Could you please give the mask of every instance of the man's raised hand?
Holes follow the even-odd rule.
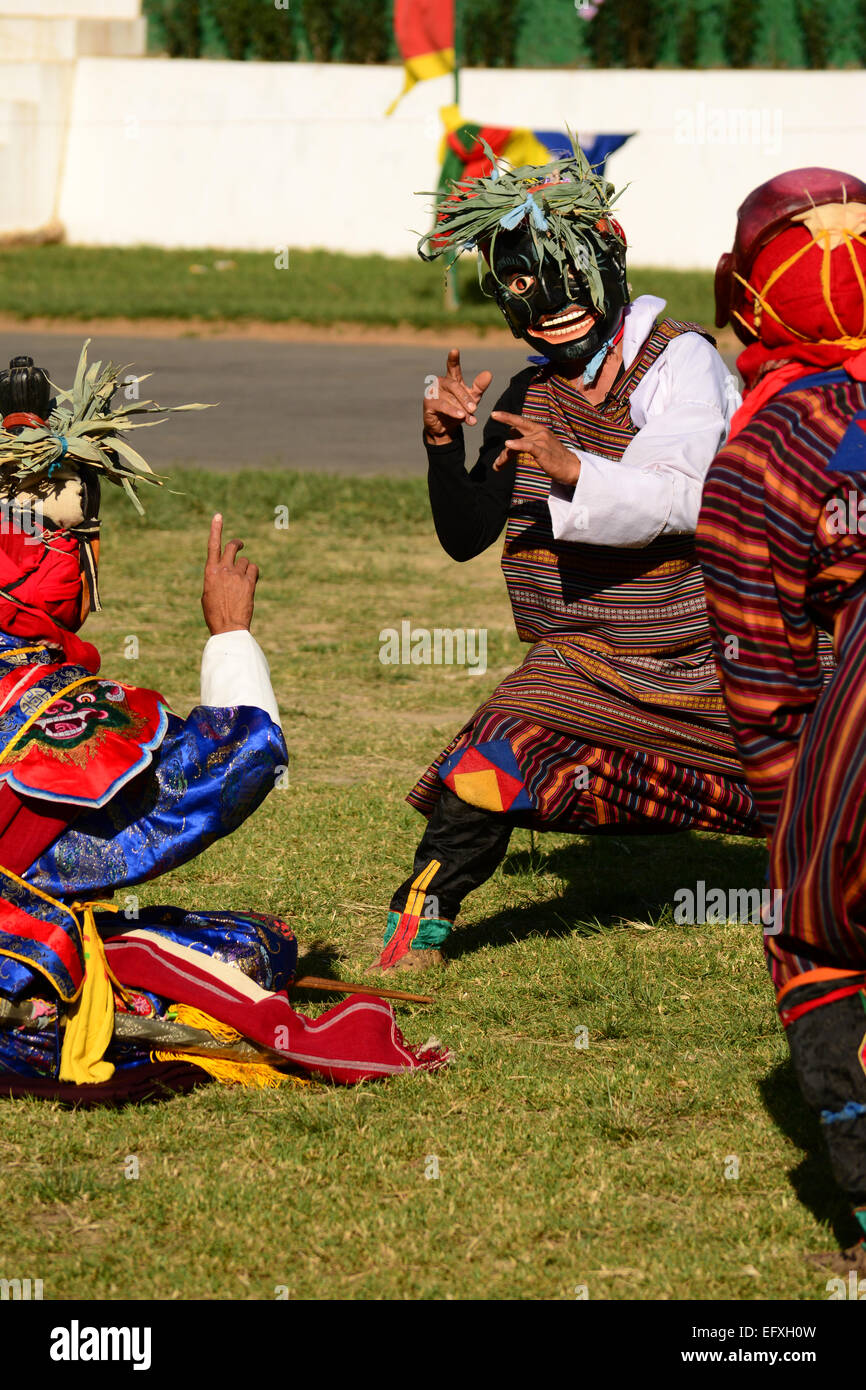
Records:
[[[480,372],[470,386],[465,382],[461,366],[459,349],[453,347],[448,353],[445,376],[428,376],[423,401],[423,416],[425,439],[432,445],[445,443],[455,438],[463,424],[473,425],[477,423],[476,410],[480,399],[492,380],[492,374],[488,371]]]
[[[576,483],[580,475],[581,461],[561,443],[554,433],[542,425],[525,417],[495,410],[490,417],[509,426],[515,436],[505,441],[503,448],[491,466],[496,472],[511,458],[521,452],[528,452],[539,465],[554,481],[568,485]]]
[[[211,522],[201,603],[205,619],[211,635],[237,630],[249,630],[253,614],[255,589],[259,576],[259,568],[237,553],[244,547],[241,540],[230,540],[222,551],[222,535],[223,517],[216,513]]]

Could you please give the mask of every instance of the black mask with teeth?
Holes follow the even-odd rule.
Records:
[[[577,266],[569,260],[564,275],[551,255],[539,257],[529,231],[518,227],[513,232],[501,231],[496,235],[492,270],[483,275],[482,286],[484,293],[495,299],[515,337],[522,338],[540,353],[555,362],[582,362],[591,359],[616,330],[622,311],[629,299],[626,277],[625,249],[620,242],[611,240],[595,257],[604,293],[600,311],[594,306],[588,281]],[[532,326],[539,327],[542,318],[564,317],[571,311],[576,315],[586,311],[598,315],[588,332],[576,339],[560,342],[533,335]],[[566,329],[571,325],[564,321],[561,328]]]

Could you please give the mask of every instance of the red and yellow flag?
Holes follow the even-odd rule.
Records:
[[[394,21],[396,41],[405,66],[404,86],[400,94],[387,110],[390,115],[404,95],[418,82],[453,72],[455,67],[455,0],[395,0]]]

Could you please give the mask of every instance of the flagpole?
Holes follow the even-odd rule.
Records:
[[[459,108],[460,94],[460,73],[459,30],[458,0],[454,0],[455,8],[454,41],[455,58],[454,71],[454,102]]]
[[[459,112],[460,96],[460,63],[459,40],[459,13],[458,0],[454,0],[454,103]],[[457,268],[456,263],[446,271],[444,299],[446,311],[453,313],[459,309],[459,295],[457,281]]]

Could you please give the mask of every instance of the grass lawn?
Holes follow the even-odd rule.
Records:
[[[342,1090],[324,1085],[262,1093],[216,1087],[138,1110],[74,1113],[49,1104],[4,1101],[0,1139],[0,1276],[42,1278],[46,1298],[270,1299],[284,1285],[292,1298],[573,1299],[584,1284],[591,1299],[825,1299],[827,1274],[807,1267],[802,1256],[854,1238],[793,1081],[755,926],[675,926],[670,905],[675,888],[702,880],[720,888],[761,884],[764,851],[752,841],[696,836],[591,841],[516,832],[505,866],[468,902],[447,969],[434,977],[435,1005],[397,1007],[402,1028],[417,1043],[434,1033],[457,1050],[447,1072]],[[183,869],[140,891],[143,901],[277,912],[291,921],[307,954],[302,970],[355,978],[376,953],[390,892],[407,871],[422,822],[401,800],[412,780],[520,654],[494,552],[458,567],[435,544],[422,482],[257,473],[177,475],[185,496],[148,495],[145,523],[117,496],[107,499],[103,557],[104,612],[87,625],[109,674],[162,689],[181,713],[195,703],[203,629],[198,606],[200,562],[209,515],[221,508],[264,570],[255,629],[270,659],[291,755],[291,778],[238,833]],[[489,628],[489,671],[475,678],[460,668],[381,666],[378,633],[404,619],[426,626]],[[124,661],[124,638],[139,636],[140,660]],[[290,529],[274,529],[274,508],[289,505]],[[128,1154],[140,1160],[138,1180],[123,1176]],[[574,1046],[580,1027],[588,1029],[588,1048]]]
[[[115,317],[285,321],[294,320],[318,326],[347,322],[372,325],[442,328],[454,325],[455,315],[444,307],[442,265],[426,265],[416,258],[398,259],[317,251],[290,251],[288,268],[276,270],[274,254],[204,250],[169,251],[150,247],[103,249],[48,245],[39,247],[0,248],[0,302],[4,313],[22,317],[81,318]],[[666,298],[670,316],[711,326],[713,320],[712,272],[629,269],[634,296],[650,291]],[[459,266],[460,325],[502,330],[502,318],[495,304],[480,293],[474,257],[465,257]]]

